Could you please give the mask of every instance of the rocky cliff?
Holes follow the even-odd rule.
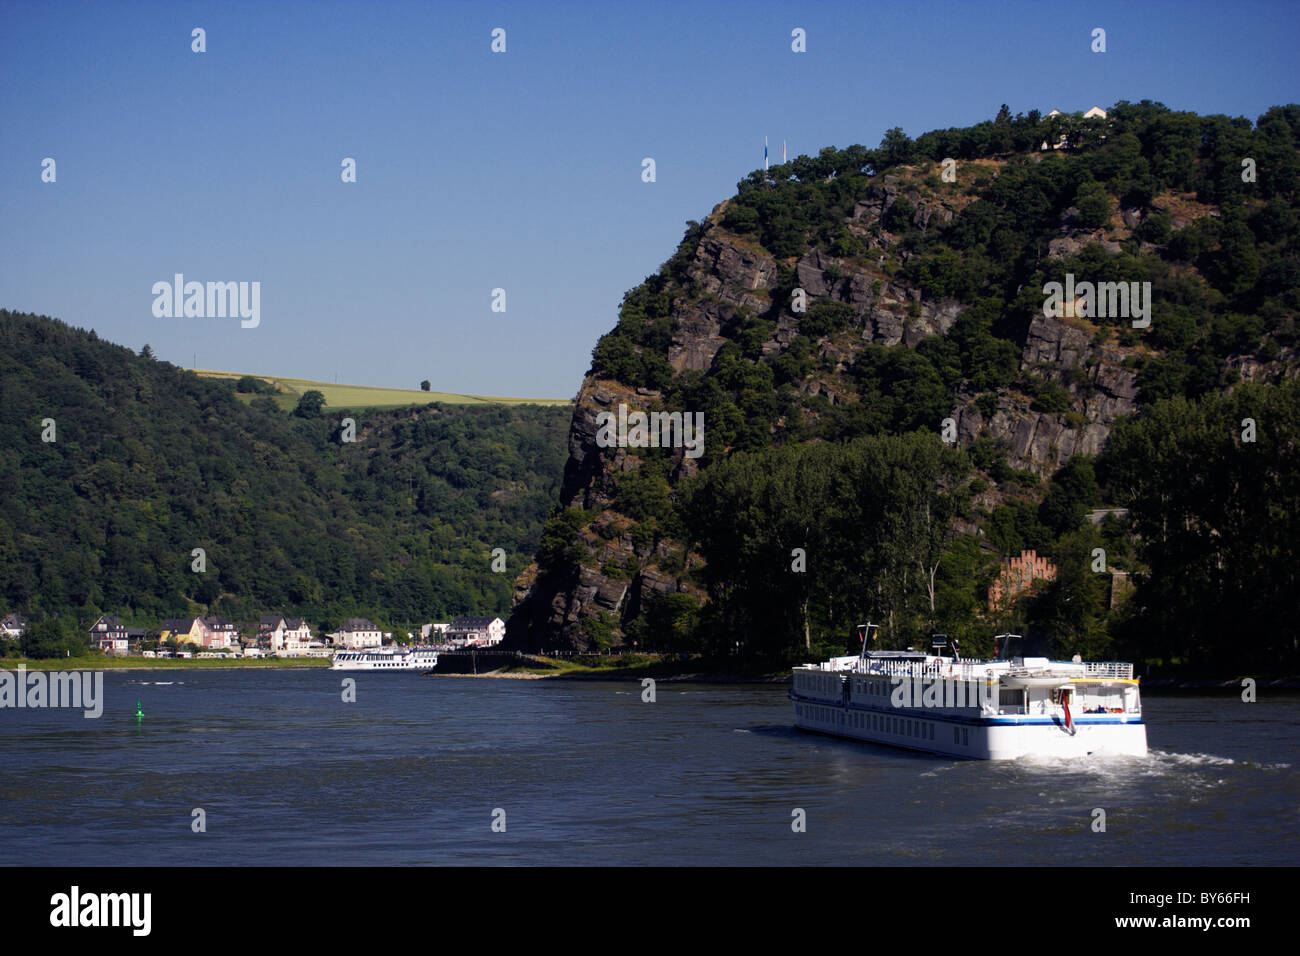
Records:
[[[810,353],[792,385],[793,396],[766,429],[776,437],[795,419],[805,431],[861,399],[853,364],[870,346],[916,346],[929,339],[947,337],[970,303],[927,293],[924,282],[912,279],[925,238],[949,227],[978,194],[978,188],[936,190],[935,168],[903,167],[871,179],[826,234],[835,237],[794,256],[778,257],[765,250],[755,236],[729,227],[729,200],[691,230],[662,276],[667,315],[622,319],[619,326],[660,324],[670,334],[662,349],[670,386],[649,388],[637,381],[620,382],[596,366],[581,385],[569,432],[567,462],[560,505],[581,510],[564,567],[530,567],[516,584],[509,634],[516,646],[586,650],[598,644],[620,644],[651,596],[681,592],[704,598],[690,581],[689,568],[700,559],[673,537],[637,535],[637,520],[617,509],[619,477],[642,465],[641,449],[598,444],[598,416],[621,405],[650,412],[664,407],[664,390],[717,373],[724,348],[735,342],[761,365],[781,358],[798,338],[813,340]],[[1039,310],[1023,310],[1015,333],[1003,336],[1018,352],[1019,373],[1010,383],[980,388],[965,378],[951,389],[948,416],[954,420],[959,444],[990,438],[1013,468],[1047,477],[1072,455],[1100,453],[1116,418],[1134,413],[1139,397],[1138,370],[1154,351],[1140,337],[1069,315],[1052,319]],[[1056,236],[1044,245],[1042,267],[1047,272],[1090,250],[1113,257],[1139,248],[1134,232],[1150,216],[1170,213],[1174,230],[1214,210],[1186,216],[1187,197],[1155,198],[1144,210],[1117,204],[1103,226],[1084,227],[1078,209],[1068,208],[1052,221]],[[1244,378],[1270,379],[1294,364],[1294,353],[1267,363],[1244,357],[1233,365]],[[673,449],[665,466],[670,495],[702,464]],[[1003,163],[990,160],[966,163],[959,186],[997,178]],[[830,306],[844,321],[809,334],[811,314]],[[706,434],[710,457],[731,450],[720,447]],[[1036,398],[1046,387],[1057,397],[1053,404]],[[803,312],[790,304],[800,293],[807,301]]]

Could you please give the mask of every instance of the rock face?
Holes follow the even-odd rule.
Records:
[[[911,256],[883,225],[895,203],[905,195],[914,209],[912,224],[923,230],[953,221],[954,209],[923,195],[889,174],[870,187],[843,223],[866,253],[842,260],[821,247],[787,260],[778,260],[747,239],[721,227],[724,207],[720,205],[673,259],[686,265],[673,294],[667,361],[674,374],[707,372],[739,326],[752,317],[770,316],[775,327],[760,352],[775,359],[799,332],[800,317],[773,303],[797,286],[810,302],[846,304],[853,317],[849,329],[817,339],[817,368],[796,388],[804,397],[836,405],[857,400],[853,384],[843,373],[867,344],[913,347],[928,337],[947,335],[965,307],[955,300],[932,301],[901,279],[897,265]],[[514,647],[589,650],[599,638],[622,642],[624,629],[656,595],[683,593],[703,600],[704,596],[684,579],[682,569],[700,561],[676,542],[649,543],[632,532],[637,523],[613,510],[617,475],[641,467],[638,449],[597,446],[597,415],[626,403],[630,409],[654,410],[660,393],[588,375],[578,395],[568,439],[569,452],[559,504],[585,509],[590,520],[576,533],[572,549],[579,557],[564,574],[545,574],[534,564],[518,580],[507,638]],[[988,435],[1004,446],[1012,466],[1050,476],[1071,454],[1100,452],[1115,420],[1136,410],[1135,351],[1106,343],[1095,327],[1080,319],[1039,316],[1031,319],[1022,347],[1021,369],[1065,389],[1070,409],[1059,414],[1035,411],[1028,396],[1002,388],[993,414],[987,420],[971,394],[960,393],[952,413],[961,443]],[[1078,231],[1068,210],[1059,237],[1050,243],[1051,258],[1075,254],[1093,241],[1119,252],[1103,231]],[[696,471],[696,462],[676,450],[667,473],[672,487]],[[1267,372],[1243,367],[1244,377]],[[1122,221],[1131,226],[1137,222],[1130,212]],[[815,417],[814,405],[801,409]]]
[[[1003,396],[988,428],[993,436],[1007,440],[1011,465],[1049,476],[1071,456],[1080,453],[1094,455],[1100,452],[1115,420],[1136,410],[1137,389],[1136,373],[1122,364],[1131,352],[1119,347],[1096,344],[1091,333],[1069,319],[1035,316],[1031,322],[1022,356],[1022,366],[1065,387],[1071,398],[1071,413],[1059,415],[1031,411],[1027,403]],[[975,438],[984,422],[963,426],[965,409],[957,409],[959,434]]]
[[[562,507],[578,506],[597,515],[578,532],[573,545],[584,555],[573,572],[556,579],[540,579],[536,562],[528,567],[516,583],[507,634],[507,646],[541,650],[587,651],[593,648],[590,622],[606,620],[619,624],[638,615],[652,595],[682,592],[704,598],[695,587],[647,563],[670,558],[672,544],[638,545],[630,531],[635,522],[613,510],[616,475],[640,467],[638,449],[597,445],[598,415],[604,411],[616,412],[620,403],[635,411],[654,408],[660,395],[649,389],[631,389],[618,383],[587,378],[578,396],[569,433],[569,455],[561,491]],[[695,472],[694,461],[677,448],[670,473],[674,483]]]

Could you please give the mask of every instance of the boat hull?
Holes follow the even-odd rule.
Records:
[[[843,738],[968,759],[1071,758],[1090,756],[1144,756],[1148,753],[1145,726],[1140,715],[1079,715],[1068,729],[1059,717],[1016,716],[980,717],[952,717],[912,708],[886,710],[851,707],[791,695],[795,712],[795,725],[801,729]]]

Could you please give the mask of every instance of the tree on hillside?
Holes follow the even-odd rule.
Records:
[[[20,640],[20,646],[25,658],[38,659],[82,654],[85,650],[85,643],[72,629],[57,617],[47,617],[30,625]]]
[[[894,127],[887,131],[881,141],[879,152],[882,168],[914,163],[916,156],[914,143],[904,132],[900,127]]]
[[[1102,469],[1117,504],[1129,507],[1140,556],[1150,569],[1134,595],[1134,617],[1127,638],[1132,651],[1212,672],[1245,665],[1286,673],[1300,661],[1300,642],[1295,613],[1295,595],[1300,589],[1300,557],[1300,383],[1293,380],[1272,389],[1247,382],[1230,394],[1210,394],[1195,402],[1179,396],[1155,403],[1134,420],[1120,420],[1112,432]]]
[[[317,390],[309,390],[302,395],[294,411],[295,416],[306,418],[318,416],[325,403],[324,394]]]
[[[250,375],[246,375],[238,379],[235,388],[237,393],[268,394],[274,394],[275,388],[268,383],[260,379]]]
[[[420,386],[421,391],[429,392],[431,389],[431,383],[428,379],[421,381]]]
[[[141,358],[152,359],[155,357],[152,349],[149,344],[145,344],[139,354]]]

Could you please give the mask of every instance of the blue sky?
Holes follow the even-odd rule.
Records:
[[[72,3],[3,1],[0,11],[0,306],[54,316],[181,365],[354,383],[412,388],[427,377],[438,391],[567,398],[577,391],[597,338],[614,325],[621,296],[670,257],[689,219],[701,219],[761,162],[765,134],[777,162],[785,139],[791,156],[858,142],[871,147],[895,124],[912,134],[991,119],[1003,101],[1014,111],[1079,109],[1148,97],[1179,109],[1255,117],[1271,106],[1300,100],[1295,44],[1300,3],[550,3]],[[245,330],[235,318],[155,318],[151,286],[178,272],[188,280],[261,282],[261,325]],[[1092,28],[1107,30],[1107,53],[1090,52]],[[342,158],[356,158],[357,183],[340,181]],[[43,158],[57,160],[57,182],[40,182]],[[641,182],[642,158],[656,159],[657,182]],[[806,30],[807,53],[791,52],[791,30]],[[506,53],[489,50],[495,27],[506,29]],[[194,27],[206,30],[206,53],[190,51]],[[506,289],[506,313],[491,311],[492,289]]]

